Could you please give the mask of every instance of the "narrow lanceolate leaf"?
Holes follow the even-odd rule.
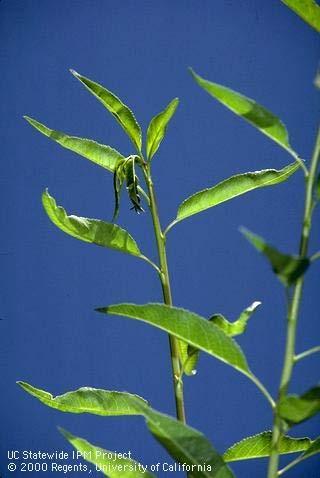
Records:
[[[120,99],[111,92],[99,84],[81,75],[74,70],[70,70],[73,75],[87,88],[89,92],[93,94],[108,110],[116,119],[130,138],[139,152],[141,151],[142,138],[141,133],[141,129],[132,112]]]
[[[262,237],[259,236],[244,228],[241,228],[241,231],[249,242],[260,252],[266,256],[270,263],[274,272],[285,286],[291,286],[305,273],[311,263],[308,258],[300,258],[296,256],[283,254],[273,247],[267,244]]]
[[[153,409],[141,398],[128,393],[111,392],[89,388],[83,388],[54,398],[50,393],[43,391],[23,382],[17,382],[22,388],[48,406],[65,412],[76,413],[89,413],[106,416],[131,415],[140,415],[144,417],[148,428],[153,435],[176,461],[189,466],[189,478],[233,478],[233,474],[205,436],[196,430],[176,420]]]
[[[166,108],[166,109],[153,118],[150,123],[147,132],[147,143],[146,147],[147,151],[147,156],[150,161],[158,149],[165,135],[168,124],[170,120],[175,112],[179,102],[178,98],[173,99]]]
[[[251,373],[244,355],[237,343],[218,328],[214,324],[210,324],[207,320],[193,313],[181,308],[171,307],[161,304],[148,304],[144,305],[126,304],[119,304],[97,309],[100,312],[116,315],[120,315],[146,322],[173,335],[192,346],[207,353],[228,364],[247,375]]]
[[[232,446],[224,453],[223,457],[226,462],[238,461],[243,460],[267,457],[270,455],[272,442],[272,431],[266,431],[259,434],[245,438]],[[279,443],[279,454],[287,454],[301,452],[307,450],[312,442],[309,438],[295,438],[288,436],[284,436]]]
[[[123,457],[121,453],[112,452],[93,445],[84,439],[73,435],[69,432],[61,428],[59,430],[66,439],[86,461],[95,465],[96,471],[100,472],[105,476],[112,478],[151,478],[156,476],[147,471],[147,467],[129,458]]]
[[[296,157],[297,155],[292,149],[289,142],[288,132],[285,126],[278,117],[252,99],[245,96],[231,89],[216,83],[211,82],[206,80],[191,70],[194,79],[205,91],[237,115],[241,117],[288,151],[291,154]]]
[[[80,217],[72,215],[68,215],[63,207],[57,205],[55,199],[49,195],[49,191],[44,191],[42,198],[43,205],[47,214],[53,223],[60,229],[66,233],[82,241],[113,249],[136,256],[142,256],[142,255],[136,243],[129,233],[115,224],[109,223],[99,220]]]
[[[283,0],[281,1],[290,8],[298,15],[307,23],[315,29],[316,31],[320,32],[320,6],[313,0]]]
[[[309,419],[315,415],[320,412],[320,386],[316,386],[300,396],[294,395],[289,395],[280,401],[279,406],[279,413],[282,418],[291,426],[296,425],[304,421]]]
[[[215,186],[211,188],[203,190],[186,199],[180,206],[178,210],[177,217],[174,223],[178,222],[188,217],[210,208],[218,205],[224,202],[251,191],[260,188],[275,185],[288,179],[299,167],[297,163],[293,163],[280,170],[270,169],[236,175],[229,178],[219,183]]]
[[[51,394],[45,391],[38,389],[27,383],[21,381],[17,382],[24,390],[47,406],[63,412],[72,413],[86,413],[104,416],[139,415],[142,406],[147,406],[147,402],[139,396],[124,392],[110,391],[88,387],[83,387],[75,391],[68,392],[64,394],[55,397]]]
[[[262,304],[257,301],[253,303],[242,312],[237,320],[233,322],[228,321],[225,317],[220,314],[216,314],[211,317],[209,321],[220,328],[226,334],[231,337],[239,335],[245,332],[247,325],[248,321],[257,308]]]
[[[49,128],[37,121],[29,117],[25,116],[23,117],[36,129],[43,134],[56,142],[65,148],[70,150],[88,159],[94,163],[112,172],[114,171],[117,165],[118,161],[124,158],[118,151],[108,146],[100,144],[92,140],[67,135],[61,132]]]

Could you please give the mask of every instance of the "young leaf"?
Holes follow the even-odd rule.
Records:
[[[171,307],[161,304],[148,304],[144,305],[126,304],[119,304],[97,309],[97,311],[114,315],[121,315],[146,322],[167,332],[194,347],[205,352],[230,365],[246,375],[250,373],[248,365],[244,355],[237,343],[218,328],[214,324],[210,324],[207,320],[193,313],[181,308]]]
[[[169,227],[182,220],[188,217],[241,195],[258,188],[275,185],[288,179],[299,167],[297,163],[293,163],[280,170],[270,169],[236,175],[229,178],[219,183],[214,187],[200,191],[185,200],[179,207],[176,219]]]
[[[253,303],[242,312],[237,320],[233,322],[228,321],[225,317],[219,314],[214,315],[208,320],[212,323],[220,328],[227,335],[231,337],[239,335],[245,332],[247,325],[248,321],[257,308],[262,304],[257,301]]]
[[[113,249],[136,256],[143,257],[135,241],[128,232],[116,225],[95,219],[90,219],[67,214],[64,208],[57,206],[55,199],[49,195],[48,191],[45,191],[42,196],[42,200],[45,211],[53,223],[64,232],[82,241]]]
[[[141,398],[128,393],[116,392],[111,392],[89,388],[83,388],[54,398],[51,394],[36,388],[24,382],[17,382],[22,388],[48,406],[65,412],[76,413],[89,413],[106,416],[131,415],[140,415],[144,417],[148,428],[153,435],[163,446],[175,460],[190,467],[189,478],[233,478],[233,474],[205,436],[196,430],[172,418],[153,409]]]
[[[140,152],[142,143],[141,129],[132,112],[120,99],[108,90],[99,84],[81,75],[74,70],[70,70],[73,75],[87,88],[89,92],[93,94],[108,110],[116,119],[130,138],[137,150]]]
[[[237,115],[241,117],[277,143],[295,157],[297,157],[297,155],[291,147],[289,141],[288,133],[284,124],[280,121],[278,117],[252,99],[245,96],[224,86],[206,80],[197,74],[191,69],[192,76],[198,84],[202,88],[213,97]]]
[[[85,460],[97,466],[96,469],[104,475],[113,478],[151,478],[155,476],[147,471],[147,468],[139,463],[129,458],[123,457],[121,453],[112,452],[93,445],[84,439],[74,436],[69,432],[61,428],[58,429],[66,439],[82,456]]]
[[[232,446],[224,453],[223,457],[226,462],[238,461],[243,460],[267,457],[270,455],[272,444],[272,431],[266,431],[256,435],[248,437],[236,443]],[[312,442],[309,438],[295,438],[288,436],[283,436],[279,444],[279,454],[286,454],[295,453],[307,450]]]
[[[299,397],[300,396],[294,395],[289,395],[282,399],[279,404],[279,414],[288,424],[290,426],[296,425],[304,421],[309,419],[315,415],[320,412],[320,386],[315,386]]]
[[[298,15],[307,23],[317,31],[320,32],[320,6],[313,0],[282,0],[282,2],[294,11]]]
[[[24,115],[27,122],[40,132],[65,148],[70,150],[88,159],[94,163],[112,172],[114,171],[119,160],[124,158],[118,151],[108,146],[100,144],[92,140],[67,135],[61,132],[53,130],[33,119]]]
[[[175,112],[179,102],[178,98],[171,101],[164,111],[161,112],[151,120],[147,132],[147,147],[146,145],[148,159],[151,160],[154,155],[158,149],[164,137],[169,122]]]
[[[300,258],[295,256],[283,254],[273,247],[269,246],[262,237],[259,236],[244,228],[241,228],[241,231],[246,238],[258,251],[263,253],[268,259],[274,272],[285,286],[291,286],[297,281],[299,277],[305,273],[310,264],[309,258]]]

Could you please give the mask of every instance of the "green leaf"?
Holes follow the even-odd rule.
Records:
[[[158,149],[164,137],[169,122],[175,112],[179,102],[178,98],[171,101],[164,111],[161,112],[151,120],[147,132],[147,156],[150,161]]]
[[[247,229],[241,227],[241,231],[249,242],[260,252],[264,254],[268,259],[274,272],[285,286],[291,286],[305,273],[311,263],[308,258],[300,258],[296,256],[283,254],[273,247],[269,246],[264,240],[263,238],[253,233]]]
[[[193,313],[181,308],[171,307],[161,304],[148,304],[144,305],[126,304],[119,304],[97,309],[99,312],[117,315],[121,315],[146,322],[167,332],[194,347],[205,352],[230,365],[236,369],[247,375],[251,373],[244,355],[237,343],[218,328],[207,320]]]
[[[108,110],[116,119],[130,138],[136,148],[140,152],[141,150],[142,140],[141,129],[132,112],[120,99],[108,90],[99,84],[81,75],[74,70],[70,70],[73,75],[87,88],[89,92],[93,94]]]
[[[108,146],[100,144],[92,140],[67,135],[61,132],[53,130],[47,127],[34,119],[27,116],[24,116],[28,123],[40,132],[65,148],[70,150],[88,159],[94,163],[112,172],[114,171],[119,160],[123,159],[123,156],[116,150]]]
[[[299,397],[300,396],[294,395],[289,395],[280,400],[279,405],[279,414],[288,424],[290,426],[296,425],[304,421],[309,419],[315,415],[320,412],[320,386],[315,386]]]
[[[275,185],[284,181],[290,177],[299,167],[297,163],[293,163],[280,170],[270,169],[259,171],[246,173],[233,176],[219,183],[214,187],[200,191],[185,200],[180,206],[178,210],[177,217],[172,225],[188,217],[241,195],[258,188]]]
[[[282,2],[294,11],[298,15],[307,23],[317,31],[320,32],[320,8],[318,4],[313,0],[282,0]]]
[[[272,431],[266,431],[259,434],[245,438],[232,446],[224,453],[223,457],[226,462],[238,461],[243,460],[267,457],[270,455],[272,442]],[[312,442],[309,438],[295,438],[288,436],[284,436],[280,442],[279,447],[279,454],[286,454],[295,453],[307,450]]]
[[[300,458],[306,459],[316,454],[320,453],[320,437],[317,438],[317,439],[312,442],[312,443],[301,456]]]
[[[256,301],[248,307],[240,314],[239,319],[234,322],[229,322],[223,315],[219,314],[214,315],[209,319],[209,323],[213,324],[219,328],[227,335],[231,337],[244,333],[246,329],[248,320],[252,315],[257,308],[261,303]],[[199,350],[196,348],[185,343],[180,341],[180,354],[182,358],[183,370],[186,375],[195,375],[197,363],[199,358]]]
[[[253,303],[242,312],[237,320],[233,322],[228,321],[225,317],[220,314],[216,314],[211,317],[209,321],[220,328],[227,335],[233,337],[241,334],[245,332],[247,325],[248,321],[257,308],[261,305],[261,302],[256,301]]]
[[[156,439],[158,440],[174,459],[193,468],[190,472],[190,478],[232,478],[233,474],[205,436],[196,430],[164,414],[158,412],[153,409],[140,397],[128,393],[116,392],[111,392],[89,388],[84,388],[55,397],[49,393],[36,388],[24,382],[17,382],[22,388],[48,406],[65,412],[76,413],[89,413],[106,416],[131,415],[140,415],[144,417],[148,428]]]
[[[42,200],[45,211],[53,223],[64,232],[82,241],[113,249],[136,256],[143,257],[135,241],[125,230],[114,224],[95,219],[90,219],[67,214],[64,208],[57,206],[55,199],[49,195],[49,191],[45,191],[42,196]]]
[[[82,458],[96,466],[96,470],[106,476],[113,478],[151,478],[155,476],[147,471],[146,467],[131,459],[126,457],[128,453],[123,454],[110,451],[93,445],[84,439],[74,436],[69,432],[61,428],[58,429],[66,439],[82,456]]]
[[[75,391],[68,392],[62,395],[54,396],[48,392],[38,389],[23,381],[19,381],[18,383],[24,390],[47,406],[63,412],[74,413],[86,413],[103,416],[138,415],[141,413],[141,408],[148,405],[146,401],[137,395],[131,394],[125,392],[109,391],[87,387],[83,387]]]
[[[252,99],[245,96],[222,85],[208,81],[198,75],[191,69],[192,76],[198,84],[202,88],[213,97],[237,115],[241,117],[277,143],[295,157],[297,157],[297,153],[294,152],[290,145],[287,129],[284,124],[280,121],[278,117]]]

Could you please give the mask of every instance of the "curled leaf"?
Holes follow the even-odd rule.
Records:
[[[215,314],[208,320],[217,326],[222,330],[229,336],[233,337],[241,334],[245,332],[247,325],[248,321],[257,308],[261,305],[261,302],[255,301],[241,313],[239,317],[236,321],[232,322],[228,321],[224,316],[220,314]]]

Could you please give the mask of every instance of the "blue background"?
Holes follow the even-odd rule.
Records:
[[[62,426],[96,444],[118,451],[131,450],[135,459],[148,464],[166,459],[166,453],[149,435],[141,418],[111,418],[62,414],[40,404],[16,386],[15,380],[24,380],[55,394],[85,386],[131,391],[148,399],[155,408],[172,414],[174,409],[169,371],[167,337],[162,332],[137,322],[96,314],[93,308],[123,301],[142,303],[162,300],[156,273],[146,263],[119,253],[76,241],[54,227],[43,212],[40,199],[45,186],[70,213],[110,220],[113,206],[112,175],[48,140],[30,128],[22,118],[23,113],[33,116],[51,127],[111,145],[126,155],[132,153],[130,142],[113,118],[67,71],[71,67],[110,88],[132,108],[145,131],[150,119],[176,95],[182,100],[153,166],[163,224],[169,223],[182,199],[235,173],[271,167],[280,168],[292,161],[285,151],[218,104],[195,85],[186,68],[190,65],[203,76],[248,94],[280,116],[289,129],[293,146],[304,159],[310,157],[315,136],[319,110],[317,93],[312,84],[318,62],[318,35],[278,1],[196,1],[26,0],[4,0],[0,2],[1,108],[1,197],[1,367],[1,475],[7,478],[6,455],[8,449],[72,450],[55,428]],[[251,366],[272,393],[276,392],[281,367],[285,325],[284,292],[265,262],[238,233],[239,224],[248,227],[285,251],[296,252],[302,211],[303,181],[300,173],[285,184],[255,192],[184,221],[172,230],[167,243],[175,303],[206,316],[219,311],[234,320],[242,309],[256,299],[264,302],[240,342]],[[202,356],[197,376],[184,380],[188,422],[206,434],[221,452],[237,440],[270,428],[271,416],[268,404],[251,382],[232,369],[207,356]],[[316,298],[319,282],[319,264],[308,271],[297,345],[298,352],[317,344],[319,334],[319,307]],[[131,232],[145,253],[156,257],[149,216],[130,213],[128,201],[123,200],[119,223]],[[318,357],[314,356],[297,365],[291,389],[300,393],[318,380]],[[234,464],[237,477],[265,476],[266,459]],[[319,464],[315,457],[289,472],[290,478],[319,477]],[[316,418],[291,432],[299,436],[320,434]],[[313,229],[312,252],[319,248],[319,215]]]

